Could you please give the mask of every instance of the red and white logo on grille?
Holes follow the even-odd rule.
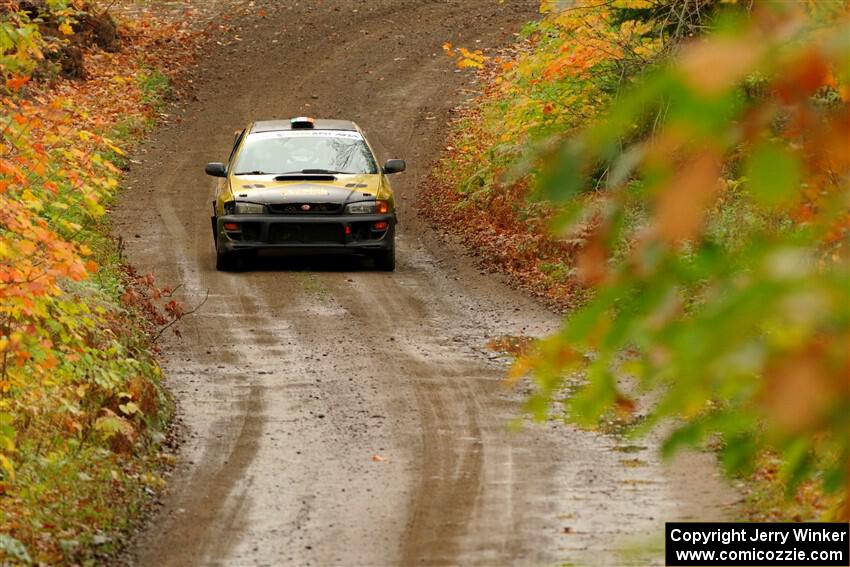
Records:
[[[311,209],[311,205],[309,204],[302,204],[300,208],[304,211],[308,211]]]

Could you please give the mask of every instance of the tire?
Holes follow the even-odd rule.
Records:
[[[394,271],[396,263],[395,260],[395,251],[394,247],[390,247],[390,248],[376,252],[372,256],[375,269],[381,271]]]
[[[227,252],[220,250],[217,246],[216,255],[216,270],[226,272],[237,271],[241,263],[237,253],[233,252]]]

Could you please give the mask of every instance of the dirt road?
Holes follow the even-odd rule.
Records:
[[[659,534],[664,521],[682,517],[718,518],[730,495],[719,486],[709,458],[694,458],[673,467],[660,465],[651,447],[632,455],[615,450],[616,439],[556,424],[536,425],[511,434],[505,426],[518,412],[521,395],[499,385],[505,366],[483,347],[488,339],[502,334],[543,334],[557,325],[558,318],[478,270],[452,247],[439,244],[415,217],[414,197],[443,141],[450,109],[471,93],[470,74],[457,72],[441,51],[443,41],[472,47],[504,44],[535,13],[537,1],[454,0],[287,1],[255,0],[257,18],[242,18],[207,55],[195,83],[198,99],[152,137],[139,152],[115,220],[131,261],[169,285],[182,284],[182,298],[190,307],[209,293],[207,304],[184,324],[183,338],[166,346],[165,369],[188,434],[163,510],[140,537],[134,553],[138,565],[547,565],[567,562],[611,565],[648,560],[619,555],[620,545],[647,533]],[[399,156],[408,160],[408,171],[392,179],[400,201],[399,269],[392,274],[370,272],[358,263],[329,260],[276,262],[242,273],[216,273],[208,218],[214,183],[203,175],[203,164],[226,158],[235,131],[251,119],[306,115],[352,118],[363,127],[382,159]]]

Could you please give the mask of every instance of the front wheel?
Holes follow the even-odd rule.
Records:
[[[381,250],[372,254],[375,269],[382,271],[395,271],[395,251],[394,246],[385,250]]]
[[[223,247],[216,246],[216,270],[225,272],[236,271],[240,266],[241,260],[236,252],[228,252],[222,249]]]

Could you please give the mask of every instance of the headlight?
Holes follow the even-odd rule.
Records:
[[[380,200],[375,201],[367,201],[352,203],[346,206],[346,212],[352,214],[388,214],[390,211],[390,207],[388,201]]]
[[[265,206],[261,204],[242,202],[233,202],[233,209],[231,214],[264,214],[266,210]]]

